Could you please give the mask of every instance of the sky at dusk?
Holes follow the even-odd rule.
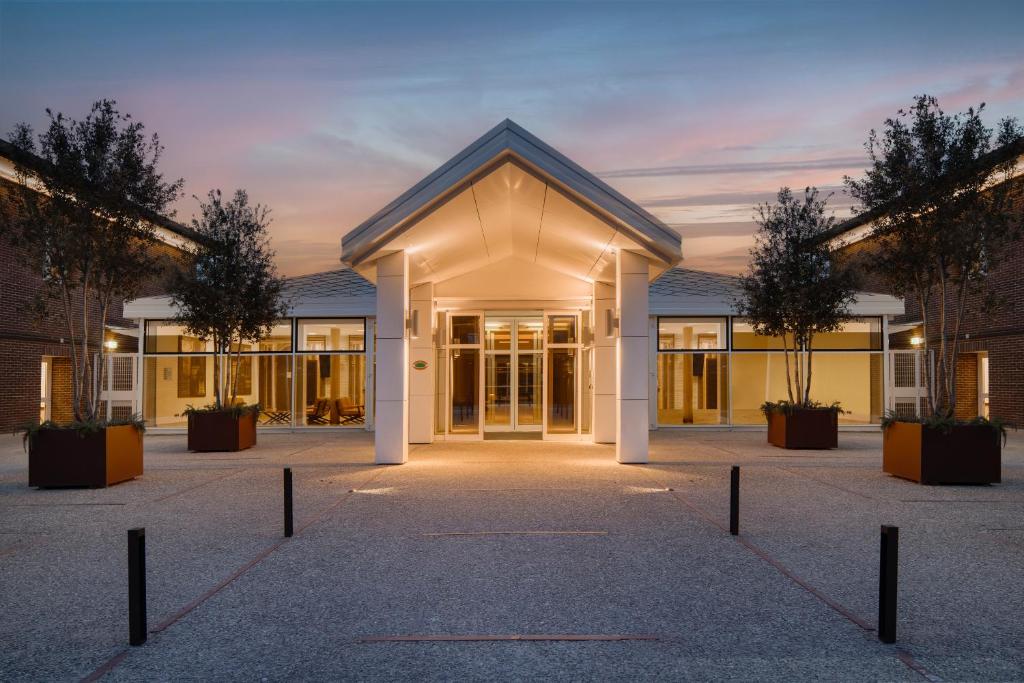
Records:
[[[18,121],[44,126],[46,106],[81,118],[95,99],[110,98],[160,136],[166,148],[162,169],[168,177],[185,177],[187,194],[176,204],[178,221],[188,222],[208,188],[243,189],[273,210],[272,238],[282,273],[293,275],[337,267],[342,235],[507,116],[514,120],[658,216],[682,235],[685,267],[736,273],[744,267],[753,236],[752,205],[770,199],[778,187],[815,185],[830,193],[838,217],[850,216],[850,200],[842,195],[842,177],[865,169],[863,145],[869,131],[921,93],[935,94],[948,112],[986,101],[990,124],[1006,114],[1024,118],[1024,2],[638,3],[259,3],[13,3],[0,0],[0,135],[6,136]]]

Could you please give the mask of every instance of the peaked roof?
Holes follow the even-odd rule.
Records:
[[[669,266],[674,265],[681,257],[681,240],[678,234],[645,210],[511,120],[507,119],[493,128],[342,238],[342,262],[355,266],[368,261],[392,240],[448,199],[501,164],[510,161],[542,180],[554,182],[583,207],[597,215]]]

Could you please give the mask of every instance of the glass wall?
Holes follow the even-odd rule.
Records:
[[[480,375],[480,360],[482,349],[480,330],[482,316],[477,314],[465,315],[455,314],[450,317],[450,336],[449,340],[451,407],[449,418],[449,429],[451,434],[476,434],[480,432],[480,408],[481,398]]]
[[[658,424],[665,426],[713,424],[765,425],[760,408],[765,401],[788,400],[786,362],[781,338],[756,335],[748,323],[741,318],[713,317],[663,317],[658,319],[657,398]],[[884,411],[883,396],[882,319],[878,318],[861,318],[850,321],[840,331],[816,336],[811,364],[813,373],[811,399],[827,405],[837,401],[846,413],[840,416],[840,424],[857,425],[878,424]],[[807,354],[802,352],[789,360],[807,366]]]
[[[143,375],[143,414],[148,426],[184,428],[188,423],[182,413],[189,406],[202,407],[214,403],[214,372],[226,377],[228,363],[238,363],[236,393],[238,402],[261,405],[257,424],[272,427],[322,426],[360,426],[365,424],[366,382],[365,319],[290,319],[278,323],[264,340],[233,347],[231,356],[219,356],[213,352],[212,345],[189,336],[184,329],[168,321],[147,321],[145,327]]]

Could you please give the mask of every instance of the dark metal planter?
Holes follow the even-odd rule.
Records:
[[[84,433],[69,429],[41,429],[30,439],[29,452],[29,485],[42,488],[55,487],[105,487],[143,475],[143,446],[142,431],[131,425],[108,426],[92,433]]]
[[[767,437],[769,443],[780,448],[793,449],[829,449],[838,447],[838,412],[830,409],[801,409],[797,408],[788,413],[778,412],[769,412],[767,416],[768,426]]]
[[[257,412],[249,411],[237,416],[228,411],[218,412],[199,412],[188,414],[188,450],[206,452],[222,451],[237,451],[247,449],[256,444],[256,432]]]
[[[895,422],[885,429],[883,437],[883,471],[894,476],[925,484],[988,484],[1001,482],[1001,437],[997,431],[985,425],[955,425],[949,432],[910,422]]]

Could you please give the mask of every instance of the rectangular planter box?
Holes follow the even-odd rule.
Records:
[[[248,449],[256,444],[256,430],[257,414],[254,410],[237,417],[230,412],[200,412],[188,414],[188,427],[187,446],[189,451],[212,452],[216,451],[227,452]]]
[[[916,423],[896,422],[885,429],[883,437],[883,472],[924,484],[982,484],[999,483],[1001,479],[1001,437],[995,430],[983,425],[957,425],[948,433]]]
[[[796,409],[789,413],[772,412],[767,414],[768,428],[767,437],[770,444],[781,448],[792,449],[829,449],[838,447],[838,413],[833,410]]]
[[[69,429],[44,429],[35,434],[29,444],[29,485],[36,487],[104,487],[132,479],[143,474],[143,445],[142,432],[131,424],[106,427],[94,433],[82,433]]]

